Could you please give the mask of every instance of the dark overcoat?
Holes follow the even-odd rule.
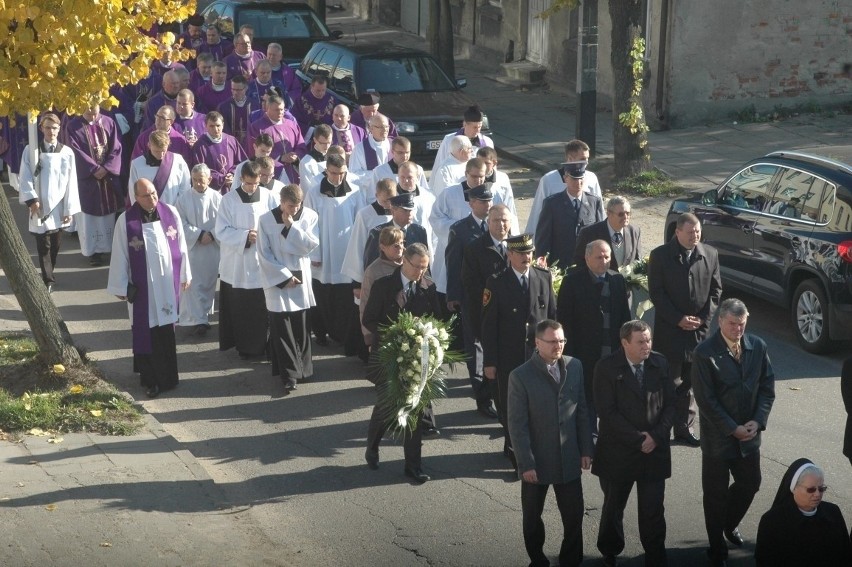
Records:
[[[585,265],[585,249],[588,243],[597,240],[605,240],[614,251],[615,247],[612,242],[607,219],[582,228],[578,234],[574,258],[574,263],[579,266]],[[622,229],[623,237],[623,243],[625,254],[623,262],[627,265],[641,258],[640,229],[633,225],[628,225]],[[610,268],[617,271],[620,267],[613,252],[611,257]]]

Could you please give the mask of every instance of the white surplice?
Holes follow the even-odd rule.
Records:
[[[216,190],[208,188],[202,193],[192,189],[179,195],[176,207],[181,217],[189,254],[189,261],[192,269],[193,281],[189,289],[182,293],[179,324],[183,326],[191,326],[209,323],[209,315],[214,314],[214,302],[220,257],[219,243],[214,239],[210,244],[203,244],[198,241],[203,231],[213,235],[216,219],[222,198],[221,194]]]
[[[279,198],[264,187],[258,187],[256,191],[260,193],[258,201],[253,203],[243,203],[237,190],[231,191],[222,198],[216,221],[214,235],[220,244],[219,274],[222,281],[235,288],[256,289],[262,288],[259,259],[256,242],[246,247],[249,230],[257,230],[260,217],[278,205]]]
[[[19,202],[24,205],[28,200],[39,199],[41,208],[35,216],[29,215],[28,232],[39,234],[70,226],[71,222],[63,223],[63,217],[71,217],[81,211],[77,182],[75,155],[71,148],[64,146],[57,152],[48,153],[38,151],[36,159],[41,167],[37,183],[34,177],[29,146],[25,146],[19,176]]]
[[[286,237],[282,236],[283,224],[278,224],[271,211],[261,216],[258,232],[259,253],[261,262],[261,272],[267,309],[271,312],[294,312],[308,309],[316,305],[311,283],[312,276],[310,254],[319,244],[318,214],[310,208],[303,207],[300,212],[299,219],[294,221],[287,233]],[[294,270],[301,270],[301,284],[293,287],[278,288],[278,284],[291,279]]]
[[[173,154],[173,164],[162,193],[159,197],[159,201],[174,206],[181,194],[191,189],[191,180],[190,171],[183,157],[178,154]],[[139,178],[153,181],[160,166],[148,166],[144,155],[131,160],[128,184],[129,197],[131,204],[135,203],[134,187]]]

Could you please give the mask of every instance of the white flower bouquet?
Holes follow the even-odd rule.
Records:
[[[441,368],[444,363],[460,362],[465,357],[460,353],[448,350],[451,340],[450,329],[455,319],[445,322],[430,316],[418,317],[403,311],[395,322],[381,329],[382,339],[377,358],[381,378],[379,382],[379,402],[389,410],[388,429],[395,433],[413,430],[425,409],[432,401],[445,396],[446,390],[444,378],[447,373]]]
[[[645,257],[637,260],[632,263],[620,267],[619,272],[624,278],[628,289],[642,289],[646,294],[648,291],[648,268],[649,258]],[[654,307],[653,304],[649,299],[636,304],[636,316],[641,319],[644,313]]]

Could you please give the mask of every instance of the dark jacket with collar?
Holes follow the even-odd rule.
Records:
[[[843,449],[843,454],[852,461],[852,356],[844,361],[841,374],[841,393],[847,415]]]
[[[607,242],[613,251],[610,263],[610,268],[617,271],[620,267],[614,253],[615,247],[612,242],[607,218],[601,221],[582,228],[578,235],[573,261],[579,266],[585,265],[585,249],[588,244],[596,240],[603,240]],[[622,229],[624,253],[624,264],[628,265],[641,258],[640,228],[630,224]]]
[[[713,247],[700,243],[696,245],[694,257],[688,265],[684,263],[680,255],[682,249],[674,236],[669,242],[654,249],[650,254],[648,280],[650,300],[654,303],[655,313],[653,335],[655,344],[669,360],[682,359],[685,352],[690,352],[707,334],[709,325],[718,306],[722,290],[717,251]],[[699,317],[705,322],[696,331],[685,331],[677,325],[686,315]]]
[[[545,199],[535,232],[535,247],[537,256],[544,256],[549,254],[548,262],[550,266],[558,261],[558,268],[564,269],[572,265],[576,247],[577,235],[582,228],[602,220],[604,216],[603,207],[601,199],[584,191],[581,194],[581,206],[578,214],[574,209],[571,198],[566,191],[562,191]]]
[[[445,256],[447,283],[446,293],[447,301],[458,301],[464,303],[465,299],[461,277],[464,248],[469,244],[484,234],[479,222],[471,214],[451,225],[447,245],[445,249]]]
[[[579,479],[581,474],[580,456],[591,456],[593,451],[592,438],[584,392],[581,363],[576,359],[563,356],[559,362],[561,379],[558,385],[550,375],[542,358],[536,354],[526,362],[512,371],[509,377],[508,400],[508,427],[518,465],[518,474],[534,469],[538,477],[538,484],[557,484],[570,482]]]
[[[508,269],[489,279],[483,292],[483,305],[481,339],[483,350],[483,367],[496,367],[498,375],[507,377],[512,370],[526,361],[528,355],[534,348],[535,326],[540,320],[556,318],[556,301],[552,288],[552,277],[548,270],[532,266],[529,270],[529,293],[525,295],[518,278],[513,270]]]
[[[614,481],[659,480],[671,477],[671,456],[669,440],[673,420],[675,396],[674,384],[668,377],[668,363],[661,354],[654,351],[644,363],[644,391],[640,386],[622,348],[601,359],[596,365],[594,371],[594,392],[595,406],[599,419],[599,434],[592,470],[593,474]],[[640,451],[644,438],[642,431],[649,432],[658,446],[650,453],[646,454]]]
[[[392,220],[373,227],[368,234],[364,252],[364,269],[374,262],[380,255],[379,239],[381,231],[385,228],[395,226]],[[415,243],[419,243],[424,245],[429,248],[428,236],[425,228],[419,224],[411,223],[404,230],[404,246],[406,247]]]
[[[622,324],[631,319],[625,279],[618,273],[609,269],[607,276],[609,282],[610,304],[609,309],[610,323],[608,332],[603,330],[603,311],[601,307],[601,284],[593,280],[591,273],[584,265],[570,270],[563,280],[557,300],[557,319],[563,326],[566,340],[565,355],[578,357],[582,362],[587,380],[586,385],[590,387],[595,364],[601,357],[601,345],[609,344],[613,352],[620,347],[619,331]],[[589,391],[587,398],[594,399]]]
[[[463,307],[467,314],[472,327],[474,336],[479,339],[481,332],[481,318],[483,291],[489,277],[496,276],[508,268],[506,260],[494,245],[490,233],[486,233],[476,239],[464,248],[460,277],[464,296],[462,303]]]
[[[756,335],[744,334],[741,340],[741,362],[735,362],[721,333],[718,329],[696,347],[693,355],[692,374],[692,383],[701,418],[701,447],[704,454],[717,459],[730,459],[748,455],[758,450],[761,443],[761,432],[765,429],[775,397],[774,374],[767,351],[766,343]],[[759,424],[759,430],[756,436],[748,441],[739,441],[732,434],[737,427],[752,420]]]

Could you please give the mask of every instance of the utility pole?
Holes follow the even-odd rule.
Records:
[[[575,137],[587,143],[590,148],[590,155],[594,156],[596,152],[596,90],[597,68],[598,34],[598,0],[583,0],[579,7],[579,25],[577,75],[576,83],[577,87],[576,126]]]

